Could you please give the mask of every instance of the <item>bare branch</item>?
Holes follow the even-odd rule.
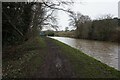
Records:
[[[21,31],[19,31],[10,19],[10,18],[3,10],[4,15],[5,15],[9,22],[16,31],[23,37],[23,35]]]
[[[54,6],[49,5],[45,2],[43,2],[43,4],[52,9],[60,10],[70,13],[72,12],[68,9],[69,10],[66,10],[62,8],[52,7]]]

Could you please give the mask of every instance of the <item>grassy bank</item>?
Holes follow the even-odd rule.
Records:
[[[74,69],[77,76],[77,77],[86,78],[114,78],[119,77],[120,79],[120,72],[113,68],[108,66],[105,64],[104,64],[97,60],[85,54],[80,51],[69,46],[56,40],[53,40],[53,42],[54,42],[61,47],[61,51],[62,50],[64,55],[67,56],[67,57],[71,63],[73,67],[73,69]]]
[[[33,39],[31,39],[23,44],[18,46],[15,53],[11,55],[8,56],[10,57],[3,58],[2,70],[3,74],[3,78],[9,78],[7,77],[14,78],[26,78],[35,77],[34,74],[40,71],[38,71],[42,65],[42,64],[45,60],[45,56],[49,53],[51,53],[48,51],[48,47],[55,47],[54,45],[48,46],[47,45],[48,42],[50,43],[51,41],[57,45],[58,47],[59,45],[59,50],[61,50],[61,54],[67,58],[71,64],[71,66],[73,69],[76,75],[76,77],[83,78],[114,78],[119,77],[120,79],[120,72],[115,69],[110,67],[105,64],[104,64],[97,60],[85,54],[80,51],[69,46],[63,43],[56,40],[44,38],[37,37]],[[46,40],[48,41],[47,43]]]
[[[15,54],[13,54],[14,57],[11,56],[13,55],[10,56],[3,59],[2,69],[3,73],[3,78],[7,78],[9,77],[13,78],[17,77],[18,78],[23,78],[21,77],[25,78],[30,77],[35,74],[33,73],[36,72],[38,68],[40,68],[41,65],[44,60],[44,58],[47,52],[46,51],[46,43],[45,43],[43,38],[37,37],[33,39],[31,39],[23,44],[16,47],[19,47],[16,50]],[[15,55],[17,56],[14,56]]]
[[[73,31],[65,31],[67,32],[63,31],[58,31],[60,32],[55,32],[55,36],[64,37],[75,37],[75,32]]]

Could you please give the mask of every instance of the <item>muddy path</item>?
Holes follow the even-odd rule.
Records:
[[[51,39],[47,38],[45,38],[45,41],[48,47],[47,46],[48,53],[46,57],[45,56],[45,60],[43,64],[38,71],[38,72],[35,73],[34,77],[39,78],[74,78],[76,77],[74,72],[72,66],[65,56],[63,55],[61,49],[60,51],[60,47],[56,45],[56,44],[51,41]]]

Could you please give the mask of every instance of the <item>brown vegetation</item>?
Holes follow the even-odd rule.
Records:
[[[100,18],[99,20],[92,20],[94,21],[90,20],[91,19],[87,16],[85,16],[79,13],[75,14],[76,13],[73,13],[69,16],[71,17],[70,20],[71,21],[70,24],[71,25],[75,27],[76,27],[75,36],[76,38],[89,39],[100,40],[107,41],[111,41],[118,42],[120,39],[119,35],[118,34],[120,33],[119,29],[120,29],[119,25],[120,21],[118,18],[112,18],[111,16],[107,15],[106,14],[106,18],[104,15],[104,18]]]

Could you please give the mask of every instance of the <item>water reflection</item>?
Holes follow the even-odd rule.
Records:
[[[119,44],[110,42],[98,41],[90,40],[78,39],[63,37],[50,37],[52,38],[60,41],[73,47],[78,49],[91,56],[110,66],[115,68],[118,69],[118,50],[120,47],[120,46],[117,45]]]

